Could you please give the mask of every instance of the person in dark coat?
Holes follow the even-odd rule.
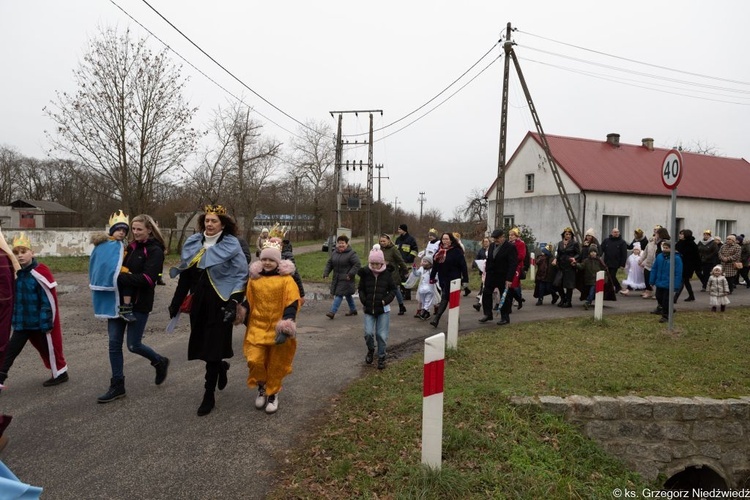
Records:
[[[433,267],[430,272],[430,280],[433,284],[437,279],[442,290],[441,299],[438,310],[430,324],[434,327],[438,327],[437,326],[442,315],[448,307],[450,296],[450,281],[460,278],[462,283],[468,283],[468,270],[463,250],[454,236],[450,233],[442,233],[441,240],[441,245],[437,251],[433,256]]]
[[[648,238],[644,234],[643,229],[638,228],[634,230],[634,237],[630,244],[627,247],[628,250],[633,250],[635,243],[639,243],[641,250],[645,249],[648,243]]]
[[[572,228],[566,226],[561,234],[561,240],[557,245],[555,256],[552,262],[552,266],[557,266],[558,270],[553,284],[559,289],[559,293],[562,299],[558,305],[558,307],[568,308],[572,307],[572,299],[573,291],[576,285],[576,261],[580,257],[581,247],[574,237]]]
[[[703,233],[702,239],[697,242],[698,251],[700,259],[700,265],[698,269],[698,275],[702,285],[702,292],[706,292],[707,282],[711,275],[713,267],[719,263],[718,253],[719,249],[718,245],[713,237],[710,229],[706,229]]]
[[[190,321],[190,335],[188,343],[188,359],[205,361],[205,379],[203,399],[197,411],[198,416],[208,415],[215,406],[215,389],[223,390],[227,383],[227,372],[230,366],[225,359],[233,357],[232,340],[233,323],[235,319],[244,320],[244,310],[238,311],[237,305],[244,301],[248,275],[248,267],[246,258],[236,234],[237,230],[236,224],[222,205],[208,205],[198,219],[199,231],[188,238],[182,248],[180,265],[170,270],[170,277],[174,279],[179,275],[179,280],[169,308],[170,319],[182,312],[186,312],[185,300],[189,293],[191,297],[189,309]]]
[[[360,261],[356,253],[349,244],[349,239],[346,235],[342,235],[337,238],[336,248],[331,254],[326,264],[323,274],[324,280],[333,272],[330,290],[334,298],[331,308],[326,314],[326,317],[333,319],[345,296],[349,309],[345,316],[350,316],[357,315],[357,309],[353,297],[355,290],[355,278],[360,267]]]
[[[377,347],[378,367],[379,371],[385,368],[386,350],[390,327],[390,304],[394,299],[397,286],[391,274],[396,270],[391,266],[387,264],[379,244],[375,244],[368,257],[368,265],[359,270],[359,280],[358,295],[363,306],[364,318],[364,335],[367,351],[365,359],[366,364],[372,364]]]
[[[492,242],[487,251],[487,260],[485,270],[485,284],[482,296],[482,308],[484,316],[478,320],[483,323],[492,320],[493,292],[497,288],[502,298],[503,293],[512,286],[518,263],[516,245],[507,241],[503,230],[497,229],[491,233]],[[512,305],[512,299],[507,295],[501,306],[501,321],[497,323],[503,325],[510,323],[510,313]]]
[[[602,242],[601,247],[604,261],[608,269],[608,272],[616,293],[620,292],[622,288],[617,277],[617,272],[620,268],[624,268],[627,261],[627,243],[622,238],[618,228],[613,228],[610,235]]]
[[[395,241],[395,247],[399,250],[404,261],[408,266],[413,267],[416,258],[418,254],[418,246],[416,240],[408,231],[408,226],[405,224],[401,224],[398,229],[398,236]],[[402,286],[401,285],[401,290],[404,300],[411,300],[411,290]]]
[[[690,229],[684,229],[678,232],[678,239],[675,248],[682,258],[683,269],[682,280],[682,286],[676,293],[674,298],[675,303],[683,289],[687,289],[688,295],[685,301],[694,301],[695,297],[693,291],[690,280],[695,272],[700,269],[701,263],[700,255],[698,251],[698,247],[692,232]]]
[[[132,309],[137,321],[129,323],[120,318],[108,318],[109,356],[112,374],[110,387],[107,392],[97,398],[97,403],[107,403],[126,396],[122,346],[126,336],[128,350],[148,359],[156,369],[155,384],[160,385],[167,378],[169,359],[156,353],[153,349],[142,343],[143,336],[149,315],[153,307],[156,281],[163,268],[164,256],[164,240],[153,218],[142,213],[130,221],[134,241],[127,246],[122,266],[127,268],[129,272],[120,272],[115,285],[121,290],[127,288],[134,291]]]

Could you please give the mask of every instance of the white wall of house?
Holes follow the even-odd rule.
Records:
[[[528,225],[538,242],[558,241],[563,228],[570,225],[543,150],[535,140],[527,140],[516,153],[506,172],[504,217],[513,216],[515,224]],[[582,193],[578,187],[564,172],[559,171],[582,233],[592,226],[599,241],[608,235],[610,228],[603,228],[604,217],[623,217],[619,227],[624,239],[630,242],[635,228],[642,228],[648,237],[656,223],[669,229],[671,224],[671,194],[665,187],[663,196],[652,196],[589,192]],[[689,198],[680,198],[678,188],[677,197],[678,229],[691,229],[697,239],[705,229],[711,229],[714,234],[724,238],[727,232],[750,233],[750,201],[745,203]],[[490,231],[494,222],[496,190],[488,192]],[[534,177],[534,191],[527,191],[527,176],[531,173]],[[735,221],[722,225],[716,221]]]
[[[11,229],[2,231],[9,244],[12,244],[13,238],[23,231],[30,239],[34,253],[37,257],[53,256],[57,257],[90,255],[94,247],[90,242],[91,235],[95,233],[100,233],[104,231],[103,229],[98,230],[80,229],[40,229],[28,230]]]

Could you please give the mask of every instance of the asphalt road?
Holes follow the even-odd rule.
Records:
[[[169,319],[165,309],[176,284],[167,280],[167,286],[158,287],[155,307],[144,342],[172,360],[167,381],[162,386],[154,386],[154,370],[145,359],[125,351],[126,398],[107,404],[96,404],[96,397],[107,390],[110,375],[107,351],[106,323],[93,318],[85,274],[63,273],[58,275],[66,357],[69,365],[70,382],[46,389],[41,384],[49,375],[30,344],[17,359],[0,398],[0,411],[15,417],[6,433],[11,441],[0,457],[22,481],[45,488],[43,498],[60,499],[263,498],[271,490],[287,454],[305,442],[344,388],[359,376],[378,376],[377,370],[363,363],[365,349],[362,334],[362,316],[344,317],[342,309],[333,321],[324,316],[330,304],[324,285],[306,285],[309,298],[299,317],[299,345],[293,373],[286,379],[277,414],[270,416],[253,408],[254,393],[245,384],[247,369],[241,353],[242,327],[236,327],[228,387],[218,394],[216,409],[206,417],[195,416],[203,391],[204,363],[185,359],[188,334],[186,317],[172,335],[164,332]],[[417,305],[411,301],[408,315],[392,317],[388,363],[422,350],[422,340],[446,327],[447,318],[443,319],[440,330],[412,317]],[[563,309],[549,305],[535,307],[529,290],[525,307],[511,315],[512,323],[594,314],[579,307]],[[653,309],[655,301],[628,296],[607,304],[604,315]],[[470,306],[476,300],[473,296],[462,299],[461,333],[498,326],[478,324],[479,315]],[[697,302],[679,304],[679,310],[708,309],[708,295],[699,292]],[[733,307],[750,304],[750,291],[743,287],[731,297]],[[656,321],[658,317],[646,314],[643,321]]]

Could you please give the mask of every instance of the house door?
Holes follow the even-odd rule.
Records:
[[[20,219],[19,224],[21,228],[28,228],[28,229],[36,227],[34,213],[23,213],[23,211],[20,215]]]

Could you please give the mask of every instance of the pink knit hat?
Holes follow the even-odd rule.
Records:
[[[368,261],[369,267],[373,273],[378,274],[382,272],[385,268],[385,260],[384,255],[381,249],[379,244],[375,244],[369,254]],[[371,265],[378,263],[383,264],[380,266],[375,268]]]

